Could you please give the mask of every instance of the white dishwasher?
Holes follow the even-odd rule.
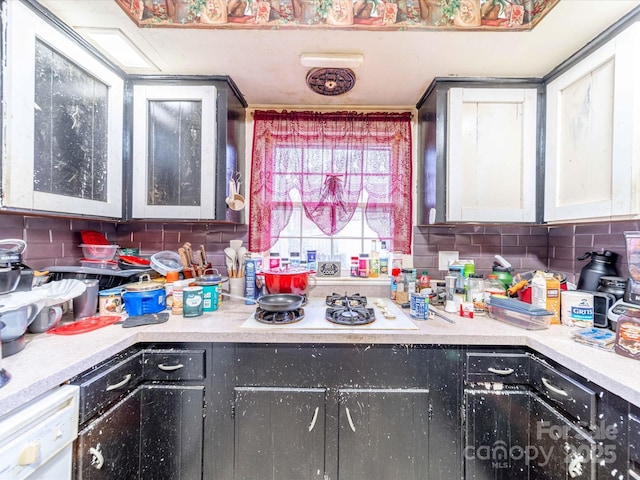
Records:
[[[15,411],[0,419],[0,480],[15,480],[19,479],[40,480],[72,480],[72,445],[78,434],[79,386],[64,385],[26,404]]]

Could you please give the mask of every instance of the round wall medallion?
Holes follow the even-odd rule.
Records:
[[[340,95],[345,93],[352,89],[355,84],[355,75],[352,70],[343,68],[316,68],[309,71],[306,78],[307,86],[313,91],[321,95],[330,96]]]

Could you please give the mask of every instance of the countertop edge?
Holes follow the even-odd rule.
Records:
[[[458,319],[454,326],[441,320],[415,321],[418,330],[341,331],[259,330],[243,329],[241,325],[251,308],[228,311],[194,320],[175,317],[163,324],[124,329],[112,326],[82,335],[60,336],[45,334],[32,335],[25,350],[31,351],[30,357],[23,352],[2,360],[2,365],[13,377],[7,385],[0,389],[0,416],[37,397],[117,353],[137,343],[185,343],[190,342],[225,343],[376,344],[527,347],[633,404],[640,405],[640,362],[609,352],[603,351],[579,344],[571,339],[569,327],[552,325],[548,330],[530,331],[507,325],[485,317],[476,320]]]

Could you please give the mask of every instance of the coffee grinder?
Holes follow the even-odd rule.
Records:
[[[619,316],[625,313],[629,309],[634,309],[640,311],[640,231],[630,231],[625,233],[628,265],[630,276],[627,281],[625,292],[623,298],[619,299],[609,310],[608,317],[612,324],[612,328],[615,329]]]

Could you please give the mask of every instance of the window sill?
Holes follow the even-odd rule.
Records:
[[[315,277],[315,281],[317,285],[344,285],[351,286],[364,285],[366,286],[383,285],[387,286],[390,281],[389,277],[370,278],[352,277]],[[311,283],[313,283],[312,279]]]

